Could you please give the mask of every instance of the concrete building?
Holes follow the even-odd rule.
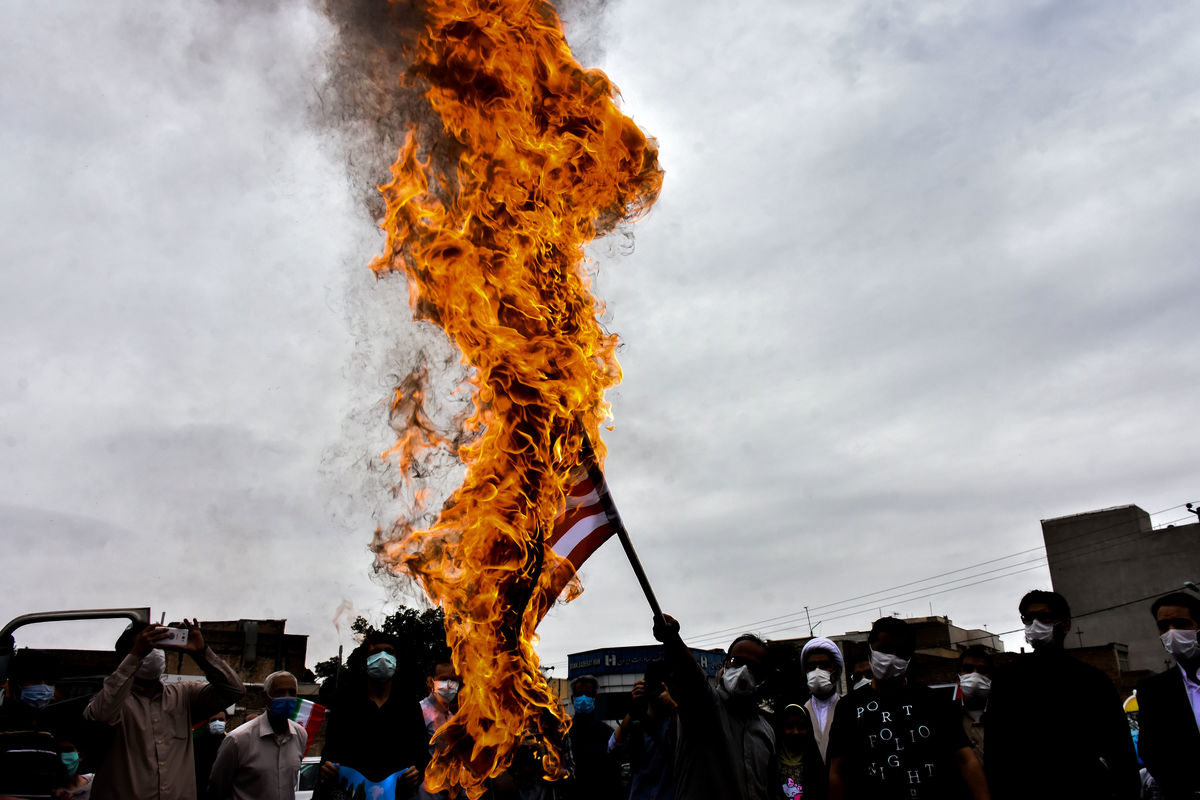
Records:
[[[1045,520],[1041,523],[1053,588],[1069,600],[1073,616],[1073,629],[1066,642],[1068,648],[1106,647],[1116,642],[1128,646],[1126,670],[1159,672],[1170,665],[1148,610],[1155,597],[1183,588],[1186,581],[1200,582],[1200,523],[1152,529],[1149,514],[1134,504]]]

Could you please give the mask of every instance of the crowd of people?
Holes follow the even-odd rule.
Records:
[[[877,619],[869,633],[867,656],[846,666],[839,646],[825,637],[812,638],[799,653],[804,680],[785,686],[766,641],[747,633],[733,640],[714,683],[697,664],[671,616],[657,620],[653,632],[663,645],[662,659],[651,663],[629,697],[629,710],[614,728],[599,717],[597,678],[579,675],[571,684],[572,722],[568,738],[554,744],[565,757],[569,778],[549,783],[540,768],[547,744],[531,736],[521,741],[505,774],[488,782],[490,800],[785,800],[1017,798],[1200,798],[1200,772],[1190,759],[1200,752],[1200,599],[1184,592],[1165,595],[1149,607],[1165,648],[1178,666],[1144,680],[1137,693],[1140,721],[1137,750],[1115,688],[1102,672],[1071,657],[1063,643],[1072,625],[1068,601],[1054,592],[1032,591],[1017,606],[1032,651],[997,665],[994,653],[977,644],[961,651],[954,695],[922,685],[908,674],[916,649],[915,633],[902,619]],[[194,619],[180,650],[193,658],[207,682],[163,682],[164,644],[174,632],[160,625],[130,626],[115,645],[119,663],[74,721],[55,703],[55,663],[46,652],[22,650],[12,658],[0,713],[0,797],[117,800],[292,800],[309,733],[293,719],[299,686],[294,674],[275,671],[262,684],[264,712],[227,732],[226,711],[246,694],[241,680],[206,644]],[[447,656],[427,666],[427,696],[418,701],[396,678],[405,644],[389,634],[371,631],[347,660],[348,674],[328,715],[315,798],[322,800],[374,796],[412,800],[455,800],[466,795],[460,788],[433,790],[425,780],[434,735],[455,713],[462,680]]]
[[[1175,667],[1144,680],[1138,689],[1139,735],[1136,746],[1116,688],[1103,672],[1072,657],[1063,645],[1072,623],[1068,600],[1053,591],[1031,591],[1019,601],[1018,610],[1031,650],[998,665],[994,653],[981,645],[967,646],[958,657],[956,691],[936,691],[908,675],[916,650],[915,631],[901,619],[882,617],[870,629],[867,655],[847,672],[842,651],[829,638],[815,637],[800,651],[804,685],[773,687],[774,708],[762,702],[772,682],[784,680],[772,666],[767,642],[746,633],[732,641],[714,686],[704,676],[681,637],[678,623],[668,616],[657,622],[654,635],[664,644],[665,662],[633,690],[634,708],[609,739],[610,771],[623,756],[633,768],[629,800],[724,798],[731,800],[876,800],[1106,798],[1124,800],[1200,798],[1200,772],[1190,759],[1200,754],[1200,644],[1200,597],[1176,592],[1157,599],[1148,609]]]

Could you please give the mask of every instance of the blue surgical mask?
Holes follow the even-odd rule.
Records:
[[[68,778],[76,775],[80,761],[80,756],[78,752],[70,751],[72,752],[64,752],[60,754],[60,758],[66,770]]]
[[[216,735],[223,735],[226,731],[226,722],[223,720],[214,720],[209,722],[208,727],[211,734]]]
[[[298,702],[296,697],[285,697],[270,698],[268,713],[277,718],[290,718],[296,710]]]
[[[379,681],[386,681],[392,678],[396,670],[397,664],[396,658],[391,654],[385,651],[380,651],[369,656],[366,661],[366,667],[368,675],[373,679]]]
[[[22,703],[27,706],[34,709],[43,709],[50,703],[53,698],[55,691],[54,686],[42,683],[26,686],[21,689],[20,698]]]
[[[573,702],[575,712],[584,714],[593,713],[595,708],[595,698],[588,696],[575,696]]]

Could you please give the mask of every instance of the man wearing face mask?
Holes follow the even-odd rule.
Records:
[[[826,764],[830,730],[839,697],[837,691],[843,668],[842,654],[834,642],[826,637],[817,637],[806,643],[802,649],[801,656],[802,667],[806,675],[810,698],[804,705],[812,724],[813,736],[822,758]]]
[[[871,686],[872,677],[869,658],[865,658],[851,659],[851,667],[848,679],[848,687],[850,692]]]
[[[1139,728],[1138,752],[1158,786],[1163,800],[1200,797],[1200,772],[1195,763],[1200,750],[1200,644],[1197,639],[1200,628],[1200,597],[1178,591],[1155,600],[1151,608],[1165,650],[1175,660],[1175,667],[1143,680],[1138,686]]]
[[[768,800],[778,793],[776,746],[774,731],[758,703],[770,674],[767,642],[752,634],[742,634],[732,642],[718,678],[718,685],[713,687],[681,638],[679,623],[669,616],[665,616],[654,625],[654,636],[664,644],[664,654],[671,672],[669,682],[670,694],[677,704],[678,732],[675,765],[675,800]]]
[[[833,800],[958,800],[965,784],[969,798],[984,800],[989,797],[985,774],[969,745],[953,705],[929,688],[909,682],[906,674],[915,650],[915,634],[903,620],[887,617],[875,621],[868,638],[873,684],[844,697],[836,708],[829,749],[829,798]]]
[[[1032,652],[996,669],[988,704],[987,727],[987,766],[994,796],[1000,800],[1075,797],[1132,800],[1141,794],[1138,770],[1129,728],[1115,687],[1102,672],[1073,658],[1064,650],[1064,641],[1072,626],[1068,601],[1055,592],[1036,590],[1025,594],[1018,608]]]
[[[980,763],[986,765],[984,758],[984,715],[991,690],[991,676],[995,658],[987,649],[980,645],[972,645],[963,651],[958,661],[959,687],[962,698],[962,719],[964,731]]]
[[[597,679],[589,674],[575,677],[571,684],[573,712],[569,741],[574,763],[574,774],[564,787],[563,796],[569,800],[609,800],[619,795],[619,769],[609,752],[608,744],[614,730],[596,714],[596,699],[599,687]]]
[[[372,630],[346,660],[351,675],[342,685],[327,715],[326,740],[322,753],[321,782],[314,796],[328,796],[338,780],[339,766],[354,770],[371,782],[382,782],[397,775],[397,800],[415,797],[430,758],[426,730],[419,706],[403,673],[397,673],[402,644],[398,637]]]
[[[208,800],[208,785],[210,773],[218,751],[226,736],[227,715],[223,709],[210,717],[207,723],[194,733],[194,756],[197,781],[198,799]]]
[[[58,739],[47,720],[45,710],[55,696],[56,667],[50,656],[44,652],[25,649],[14,654],[10,666],[3,705],[0,709],[0,797],[23,796],[49,796],[61,782],[62,764],[59,753]]]
[[[436,732],[457,710],[457,699],[462,682],[448,657],[434,664],[429,671],[426,681],[429,694],[419,703],[424,721],[427,735],[430,741],[429,752],[433,756],[432,738]],[[423,781],[419,791],[420,800],[451,800],[458,796],[458,792],[447,789],[436,793],[431,792]]]
[[[296,783],[308,736],[304,727],[290,718],[296,710],[298,683],[294,675],[285,671],[277,671],[267,676],[262,687],[268,703],[267,712],[240,726],[224,738],[210,774],[208,793],[213,800],[294,800]]]
[[[166,627],[155,625],[128,628],[117,641],[116,650],[121,661],[115,672],[106,678],[100,692],[92,698],[84,713],[84,718],[113,726],[113,743],[97,772],[92,791],[92,800],[148,800],[197,800],[192,730],[193,720],[205,720],[242,697],[245,688],[231,668],[206,646],[197,621],[185,622],[188,633],[187,644],[171,650],[187,652],[206,677],[208,683],[190,682],[164,684],[161,679],[166,660],[164,651],[156,646],[170,633]]]

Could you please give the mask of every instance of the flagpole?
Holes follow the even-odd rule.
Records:
[[[609,491],[604,491],[606,484],[605,476],[600,468],[591,443],[585,433],[582,454],[589,476],[597,491],[601,505],[608,519],[621,543],[631,567],[653,612],[656,624],[663,622],[663,614],[647,576]]]

